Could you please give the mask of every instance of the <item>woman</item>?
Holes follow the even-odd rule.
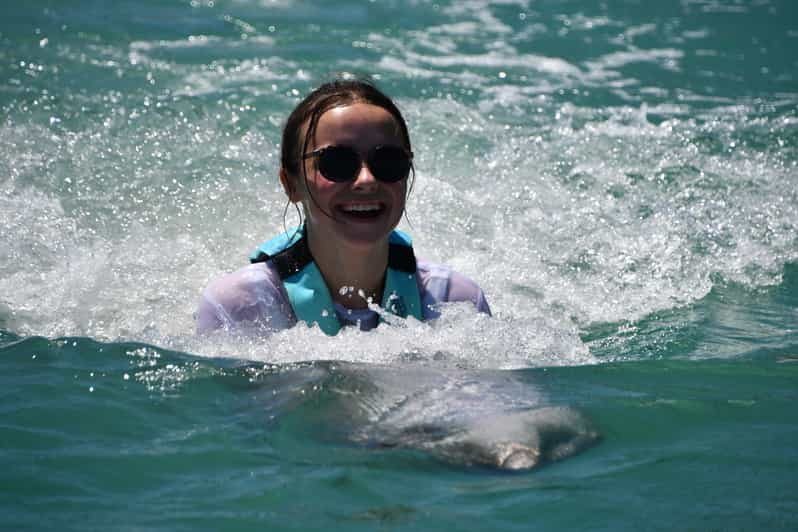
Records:
[[[205,331],[221,328],[280,330],[301,321],[319,326],[327,335],[335,335],[343,325],[359,325],[362,330],[375,328],[385,313],[425,320],[437,317],[436,306],[441,302],[471,301],[479,311],[491,314],[483,292],[474,282],[442,265],[415,259],[409,236],[395,229],[404,211],[413,156],[406,123],[393,101],[368,82],[357,80],[335,80],[315,89],[296,107],[287,120],[282,136],[280,180],[291,204],[301,204],[305,224],[262,244],[250,258],[252,264],[210,283],[203,294],[197,315],[198,330]]]

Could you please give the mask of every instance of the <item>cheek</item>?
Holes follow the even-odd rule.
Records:
[[[408,187],[407,180],[405,180],[399,183],[392,185],[393,189],[393,193],[397,200],[403,206],[406,200]]]
[[[389,189],[393,204],[392,211],[393,211],[392,218],[396,218],[398,220],[401,216],[406,206],[406,198],[407,188],[406,183],[402,184],[399,183],[391,185]]]
[[[305,190],[306,202],[310,208],[317,208],[316,203],[323,208],[326,208],[326,204],[336,193],[340,185],[327,180],[321,176],[315,173],[307,173],[307,179],[303,184],[303,189]]]

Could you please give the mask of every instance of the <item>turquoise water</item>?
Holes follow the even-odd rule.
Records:
[[[798,458],[798,175],[798,7],[791,1],[574,2],[472,1],[299,2],[284,0],[90,2],[77,1],[0,6],[0,394],[0,528],[12,530],[383,529],[456,530],[603,529],[769,530],[798,528],[795,470]],[[244,264],[251,248],[282,228],[284,200],[277,178],[280,125],[302,94],[336,71],[371,74],[397,100],[409,122],[418,175],[402,228],[413,234],[418,255],[453,265],[483,286],[495,315],[489,320],[454,305],[434,327],[412,323],[331,338],[300,327],[262,340],[218,335],[194,337],[192,311],[207,280]],[[451,431],[465,422],[550,407],[571,409],[587,419],[601,439],[572,456],[527,472],[505,472],[395,441],[403,430],[419,426]]]

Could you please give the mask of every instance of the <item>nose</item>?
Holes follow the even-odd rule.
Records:
[[[360,170],[353,184],[353,189],[364,190],[372,190],[376,188],[378,184],[378,182],[365,162],[362,162]]]

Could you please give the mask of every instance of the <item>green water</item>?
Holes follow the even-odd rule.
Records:
[[[0,6],[0,392],[0,530],[377,530],[794,530],[798,525],[795,472],[798,461],[798,198],[798,11],[791,1],[577,2],[404,1],[338,2],[273,0],[74,2],[35,1]],[[285,200],[276,177],[281,123],[302,94],[336,71],[371,74],[397,101],[409,123],[418,177],[401,228],[412,233],[418,255],[449,264],[477,281],[486,293],[495,317],[488,319],[451,307],[434,327],[412,324],[329,338],[300,327],[268,338],[196,337],[192,315],[200,292],[210,279],[243,265],[252,248],[282,228]],[[471,420],[546,407],[569,408],[586,418],[600,438],[571,457],[525,472],[500,471],[391,441],[395,431],[427,426],[431,437]]]
[[[164,373],[147,380],[131,361],[132,346],[94,344],[87,340],[68,340],[65,345],[34,338],[4,346],[4,390],[24,390],[24,403],[9,395],[3,425],[3,521],[8,528],[163,529],[275,527],[279,529],[400,527],[426,530],[448,527],[470,529],[476,520],[487,529],[571,528],[620,529],[789,529],[795,524],[794,465],[798,455],[794,447],[797,365],[766,357],[731,362],[667,360],[617,363],[582,367],[516,371],[518,379],[546,389],[559,401],[580,406],[602,430],[602,443],[580,455],[529,474],[498,473],[487,469],[453,467],[415,451],[367,449],[332,440],[321,419],[336,415],[325,404],[329,399],[323,391],[305,394],[282,386],[283,375],[270,375],[252,381],[252,372],[227,363],[162,352],[155,367]]]

